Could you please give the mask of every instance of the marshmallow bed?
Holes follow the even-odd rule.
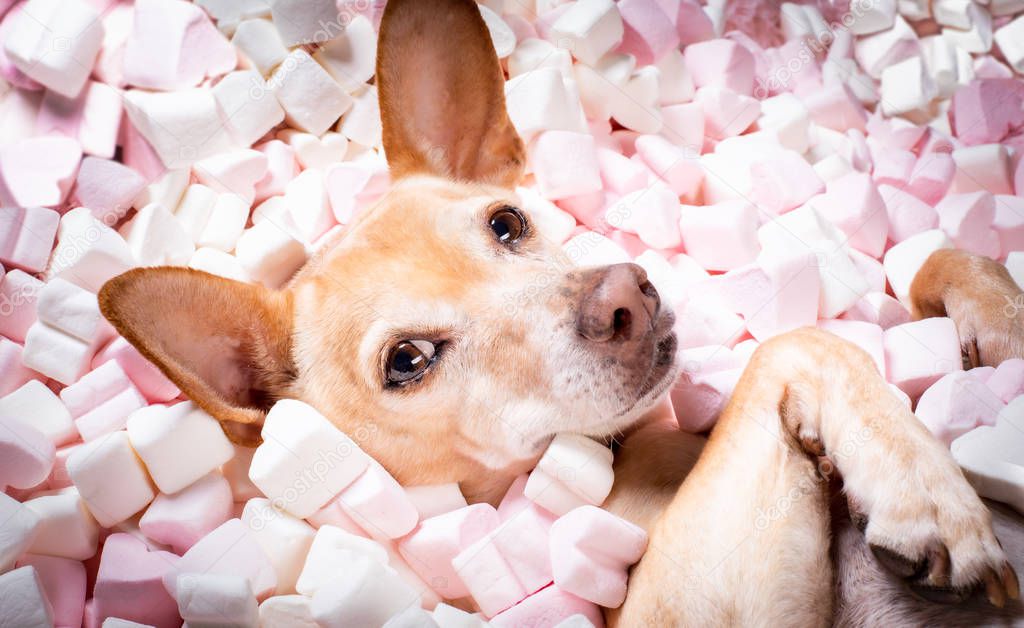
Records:
[[[646,532],[600,508],[613,482],[611,450],[583,436],[558,435],[533,471],[517,480],[499,506],[468,504],[456,484],[405,487],[314,408],[294,400],[278,401],[267,417],[257,450],[232,446],[216,421],[189,401],[99,315],[96,293],[106,280],[134,266],[179,265],[276,288],[389,188],[373,69],[382,1],[363,0],[27,0],[0,0],[0,278],[0,627],[278,626],[602,626],[601,609],[623,603],[628,570],[646,550]],[[758,342],[799,326],[818,326],[862,346],[927,427],[950,447],[978,492],[1024,513],[1024,360],[964,372],[956,326],[946,317],[911,322],[907,293],[917,268],[937,248],[956,247],[1003,261],[1020,285],[1024,276],[1024,0],[879,0],[826,6],[715,0],[487,0],[479,5],[506,73],[509,116],[529,149],[528,177],[518,192],[523,207],[578,265],[636,261],[677,313],[682,374],[658,412],[691,433],[710,430]],[[1024,303],[1006,302],[1011,317]]]

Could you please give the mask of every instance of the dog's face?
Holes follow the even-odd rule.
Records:
[[[152,359],[237,440],[254,440],[264,413],[277,398],[294,397],[310,403],[356,439],[406,485],[459,480],[470,498],[494,499],[511,475],[530,468],[554,434],[565,431],[597,436],[614,435],[636,421],[674,381],[672,314],[661,308],[657,294],[638,267],[631,265],[574,269],[559,244],[546,238],[510,190],[522,171],[523,147],[505,113],[500,70],[479,12],[471,1],[440,3],[392,0],[384,16],[377,69],[387,154],[396,183],[383,199],[351,225],[338,243],[316,255],[283,292],[274,292],[183,269],[138,269],[111,281],[100,294],[103,310],[125,337]]]

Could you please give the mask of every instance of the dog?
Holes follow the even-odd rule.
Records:
[[[502,71],[478,9],[472,0],[391,0],[383,13],[376,68],[385,147],[394,185],[278,292],[184,268],[136,268],[109,281],[98,294],[102,312],[122,335],[220,423],[235,443],[255,446],[266,410],[279,398],[303,399],[348,432],[374,424],[362,446],[405,485],[457,482],[469,501],[497,503],[515,477],[532,468],[554,435],[566,431],[623,443],[616,450],[616,481],[605,507],[647,528],[650,548],[631,573],[626,602],[606,617],[618,625],[915,625],[1022,621],[1016,572],[993,530],[993,519],[950,455],[891,391],[866,352],[826,332],[805,328],[777,336],[758,347],[707,442],[649,414],[676,379],[674,317],[638,265],[573,268],[559,245],[544,238],[512,190],[524,173],[524,146],[505,112]],[[1024,319],[1004,317],[1001,306],[1021,293],[1001,264],[961,252],[944,251],[931,255],[912,285],[916,317],[948,315],[956,322],[971,366],[1024,355]],[[962,599],[979,587],[987,599],[957,606],[938,605],[908,595],[906,585],[927,597]],[[1023,527],[1009,518],[1003,530],[1019,560]],[[502,304],[523,293],[536,294],[510,314]],[[762,516],[779,503],[786,505],[782,517]]]

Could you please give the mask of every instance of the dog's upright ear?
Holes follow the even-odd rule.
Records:
[[[292,308],[290,293],[274,291],[186,268],[159,267],[133,269],[107,282],[98,294],[101,312],[123,336],[203,409],[219,420],[229,438],[238,444],[255,445],[266,413],[274,402],[286,392],[295,375],[291,354]]]
[[[377,59],[377,79],[383,128],[383,143],[393,177],[426,172],[461,180],[511,186],[521,177],[525,159],[523,145],[505,110],[504,77],[487,28],[474,0],[390,0],[385,9],[380,30]]]

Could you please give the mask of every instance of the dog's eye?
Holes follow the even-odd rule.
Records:
[[[390,352],[387,364],[387,379],[389,385],[402,385],[419,379],[434,360],[436,352],[436,346],[431,342],[423,340],[407,340],[398,343]]]
[[[508,206],[502,206],[491,215],[489,222],[489,226],[496,236],[499,242],[505,245],[515,244],[523,236],[526,231],[527,225],[525,218],[518,209]]]

